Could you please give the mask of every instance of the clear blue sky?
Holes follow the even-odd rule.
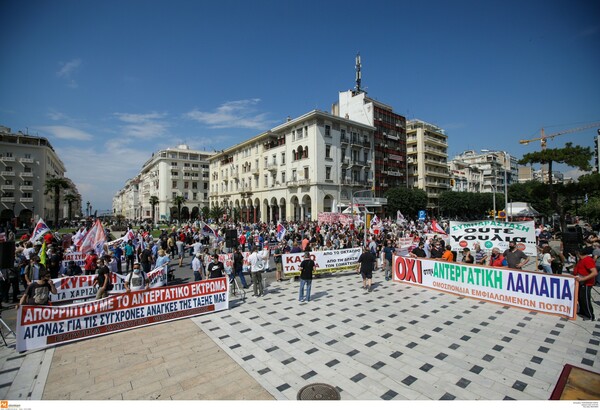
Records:
[[[596,1],[351,1],[179,1],[0,0],[0,125],[49,138],[67,167],[67,176],[76,182],[85,202],[90,200],[94,209],[111,209],[113,196],[153,152],[182,143],[208,150],[227,148],[285,121],[314,109],[329,111],[339,92],[354,88],[354,56],[360,51],[363,65],[363,85],[371,97],[392,106],[397,113],[439,125],[448,132],[450,157],[468,149],[499,149],[518,156],[539,149],[539,143],[521,146],[518,139],[539,137],[540,127],[552,133],[600,121],[600,3]],[[592,147],[596,128],[555,138],[548,147],[562,147],[567,141]]]

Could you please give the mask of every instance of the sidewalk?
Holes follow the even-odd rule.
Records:
[[[472,400],[548,400],[564,365],[570,364],[598,372],[600,365],[597,355],[600,342],[600,322],[569,320],[461,297],[403,284],[383,281],[381,272],[376,272],[373,293],[363,291],[359,276],[352,272],[314,279],[311,303],[298,303],[298,283],[269,283],[265,297],[240,301],[233,298],[229,310],[72,343],[43,351],[18,356],[13,349],[2,348],[0,396],[10,399],[260,399],[295,400],[299,390],[310,383],[325,383],[335,386],[343,400],[402,399],[437,400],[443,399]],[[15,370],[23,381],[29,379],[29,394],[23,386],[6,386]]]

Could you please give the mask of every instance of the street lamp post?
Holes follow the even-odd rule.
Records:
[[[86,212],[88,218],[90,215],[90,203],[91,202],[87,201],[86,206]]]

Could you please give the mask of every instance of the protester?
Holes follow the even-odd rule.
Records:
[[[97,286],[98,288],[96,296],[96,300],[99,300],[103,298],[108,296],[108,291],[112,290],[113,286],[111,282],[110,276],[110,272],[108,268],[105,264],[104,259],[100,258],[97,262],[98,267],[96,272],[96,276],[93,281],[93,287]]]
[[[219,259],[219,255],[215,253],[212,257],[212,262],[208,265],[207,270],[207,275],[209,279],[219,278],[224,276],[225,269],[223,264]]]
[[[358,260],[358,264],[359,268],[357,273],[361,274],[363,281],[363,288],[369,292],[371,292],[372,280],[372,276],[373,272],[376,267],[376,260],[375,256],[371,253],[368,247],[364,247],[363,252],[360,256]]]
[[[191,264],[195,282],[196,281],[201,281],[202,279],[202,271],[203,267],[201,257],[202,259],[202,253],[198,252],[197,254],[196,252],[194,259],[193,259]]]
[[[593,304],[591,298],[591,290],[595,283],[595,279],[598,274],[595,262],[591,255],[594,250],[590,247],[586,247],[577,251],[578,261],[573,272],[576,281],[579,285],[579,296],[578,300],[580,316],[583,316],[584,320],[596,321],[593,310]]]
[[[40,306],[49,305],[50,297],[50,293],[57,294],[57,290],[52,280],[50,273],[46,271],[44,271],[42,276],[36,280],[30,283],[16,307],[17,308],[21,305],[35,305]]]
[[[300,264],[300,278],[299,301],[302,302],[310,302],[311,290],[314,268],[315,270],[315,264],[311,257],[310,252],[305,252],[304,256],[304,260]],[[305,289],[306,291],[306,297],[305,294]]]
[[[254,288],[253,297],[258,297],[263,296],[264,289],[263,288],[262,273],[264,272],[266,264],[266,258],[262,252],[259,254],[256,246],[253,246],[251,255],[247,258],[251,266],[251,272],[253,284]]]
[[[504,256],[507,262],[507,267],[514,269],[522,269],[529,261],[529,257],[522,251],[517,248],[515,241],[509,241],[509,248],[504,252]]]
[[[125,285],[126,292],[141,290],[149,288],[149,283],[146,274],[140,267],[140,263],[135,262],[132,271],[126,277],[124,285]]]

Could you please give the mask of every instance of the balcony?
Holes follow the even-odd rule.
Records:
[[[193,177],[189,176],[184,175],[183,178],[183,180],[191,180],[192,178]],[[229,178],[223,178],[226,180]]]
[[[2,177],[8,176],[13,177],[15,176],[15,172],[13,171],[0,171],[0,176],[4,176]]]
[[[13,197],[2,197],[0,202],[6,203],[5,202],[9,203],[13,203],[15,202],[15,198]]]
[[[24,192],[27,191],[33,191],[33,186],[29,185],[21,185],[20,188],[20,190]]]
[[[402,176],[402,172],[400,171],[388,171],[390,170],[383,172],[386,173],[387,175],[394,176]]]
[[[32,172],[20,172],[19,175],[20,177],[25,178],[32,178],[34,176]]]
[[[238,179],[239,179],[239,171],[236,170],[231,172],[231,178]]]
[[[272,172],[276,172],[278,168],[278,167],[277,163],[273,162],[271,162],[267,164],[265,168]]]
[[[1,187],[0,185],[0,189],[5,190],[14,190],[15,188],[15,186],[13,185],[2,185]]]
[[[0,159],[3,162],[15,162],[15,158],[13,157],[6,156],[2,156]]]
[[[23,198],[20,198],[21,203],[33,203],[33,198],[21,197]]]
[[[425,136],[424,139],[425,141],[439,146],[448,147],[448,146],[447,142],[441,139],[428,136]]]
[[[362,141],[362,145],[365,147],[370,147],[371,145],[371,143],[369,139],[365,138],[363,138]]]
[[[342,144],[348,144],[349,142],[349,141],[348,137],[344,136],[343,135],[340,139]]]
[[[19,157],[19,162],[24,163],[32,163],[34,162],[33,158],[29,158],[21,157],[20,159]]]
[[[260,170],[256,167],[254,167],[251,169],[251,173],[254,175],[258,175],[260,174]]]
[[[351,141],[351,145],[360,146],[362,146],[363,142],[363,139],[361,138],[352,138]]]
[[[297,182],[299,186],[310,185],[310,179],[300,179],[302,180],[298,180]]]

